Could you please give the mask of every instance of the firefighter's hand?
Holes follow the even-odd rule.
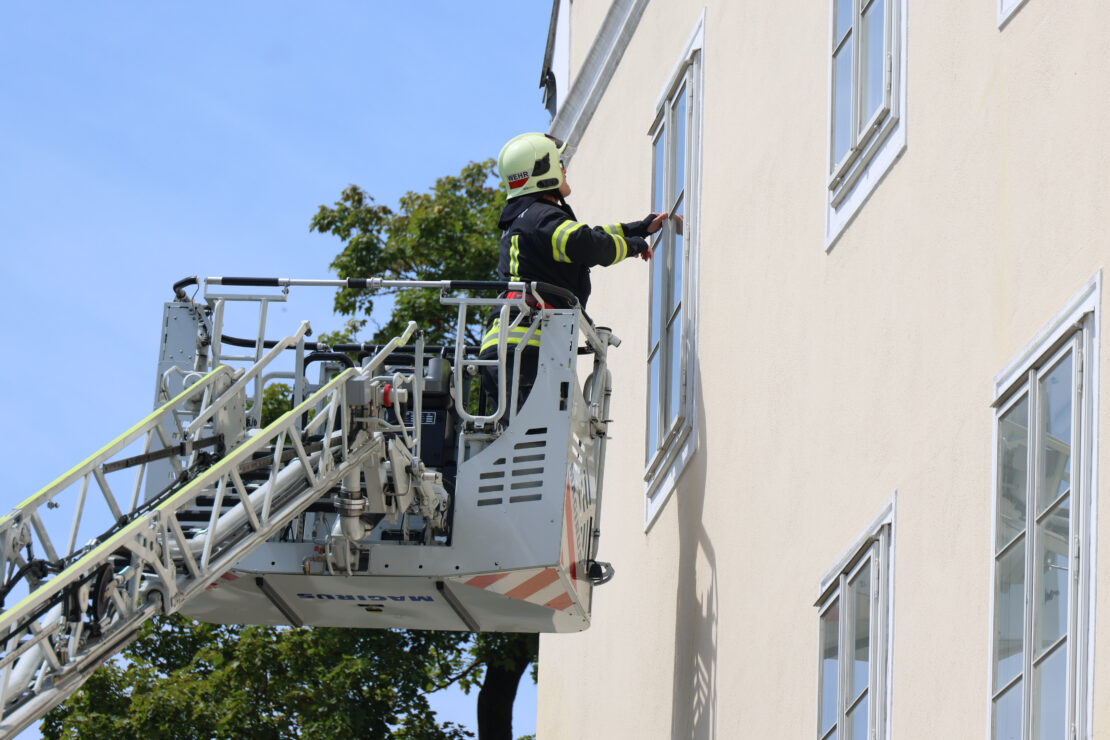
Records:
[[[652,213],[650,217],[651,221],[647,224],[646,229],[647,234],[652,234],[658,231],[662,226],[664,222],[668,217],[668,213]]]
[[[649,245],[645,251],[639,253],[638,255],[641,259],[645,261],[649,261],[653,256],[653,248]]]

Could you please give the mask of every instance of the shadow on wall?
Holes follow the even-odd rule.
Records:
[[[717,737],[717,659],[718,637],[718,593],[716,553],[703,524],[706,471],[705,418],[703,398],[698,392],[698,450],[681,477],[672,503],[678,507],[679,545],[677,582],[672,710],[672,740],[709,740]]]

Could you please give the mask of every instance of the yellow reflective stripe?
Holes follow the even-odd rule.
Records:
[[[510,240],[509,261],[509,266],[510,280],[515,281],[519,281],[519,258],[520,254],[519,243],[519,235],[513,235]]]
[[[615,264],[625,259],[628,255],[628,246],[623,234],[623,227],[619,224],[603,226],[603,230],[611,236],[615,244],[615,256],[613,260],[610,264]]]
[[[480,348],[480,352],[484,352],[489,349],[496,346],[499,337],[500,319],[495,318],[491,327],[484,336]],[[519,344],[521,340],[528,331],[528,327],[518,327],[510,330],[507,342],[510,345],[514,345]],[[538,328],[531,339],[527,342],[527,346],[540,347],[540,331]]]
[[[611,264],[615,264],[625,259],[628,255],[628,246],[626,241],[623,236],[612,235],[612,237],[616,243],[616,256]]]
[[[556,262],[570,263],[571,259],[566,255],[566,247],[570,234],[579,228],[583,227],[584,224],[568,220],[559,225],[555,230],[552,236],[553,258]]]

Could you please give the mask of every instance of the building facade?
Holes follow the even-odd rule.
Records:
[[[1045,0],[837,0],[801,5],[723,0],[557,0],[545,63],[552,133],[577,147],[567,169],[575,211],[587,224],[639,218],[650,209],[679,214],[656,238],[656,259],[595,271],[590,314],[624,341],[610,356],[614,382],[599,558],[614,563],[617,577],[594,593],[592,626],[585,633],[541,638],[539,738],[1093,738],[1110,736],[1109,566],[1099,568],[1110,530],[1099,523],[1099,472],[1108,459],[1100,327],[1107,308],[1101,279],[1110,259],[1110,149],[1101,114],[1110,111],[1110,51],[1097,30],[1110,27],[1110,4],[1084,0],[1064,6]]]

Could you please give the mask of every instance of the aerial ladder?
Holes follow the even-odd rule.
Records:
[[[75,691],[95,669],[130,644],[145,619],[176,612],[213,623],[569,633],[589,627],[593,587],[611,579],[613,567],[596,559],[611,383],[606,351],[620,342],[608,329],[594,326],[568,292],[569,309],[550,309],[539,296],[561,291],[543,283],[207,277],[179,280],[164,308],[154,412],[0,518],[0,738],[17,734]],[[454,345],[429,347],[415,323],[385,345],[313,343],[308,321],[280,340],[266,339],[269,309],[298,287],[439,291],[439,301],[457,311]],[[500,318],[496,357],[484,358],[466,339],[466,329],[483,312]],[[265,390],[278,381],[288,386],[292,408],[263,425]],[[538,340],[538,368],[532,391],[520,404],[520,353]],[[497,397],[489,400],[477,390],[482,367],[496,371]],[[245,310],[254,336],[238,337],[226,331]],[[579,368],[579,356],[592,356],[592,366]]]

